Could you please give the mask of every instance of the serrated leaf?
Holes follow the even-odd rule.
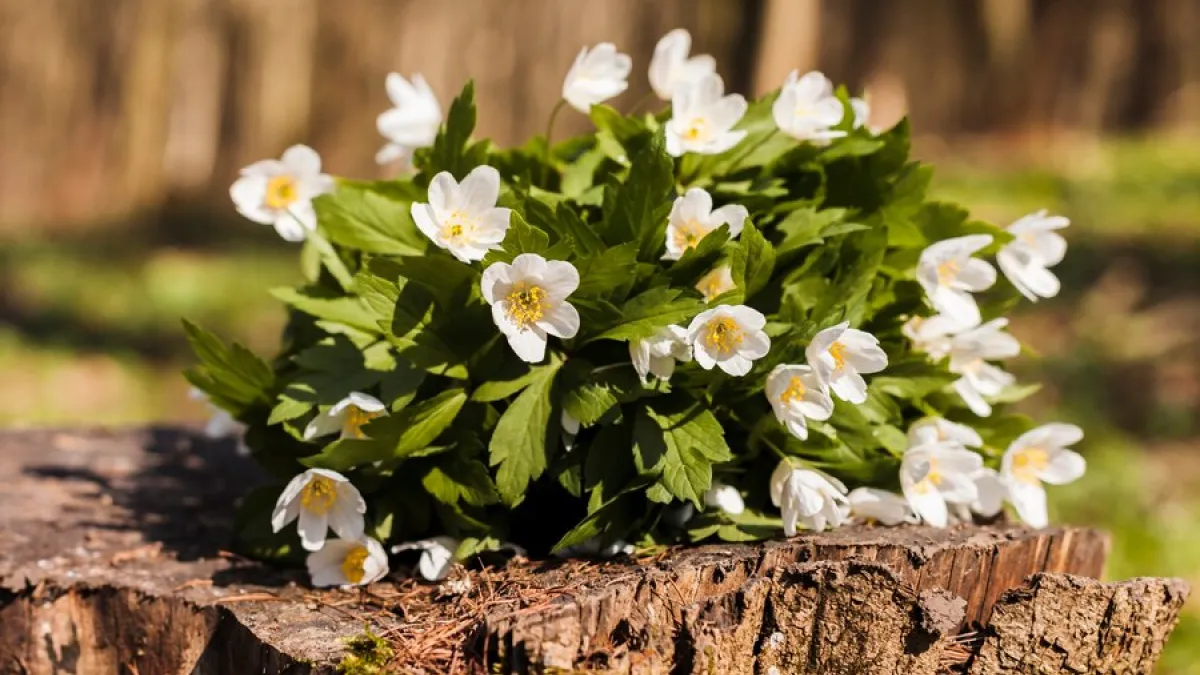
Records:
[[[497,262],[511,263],[516,256],[524,253],[547,254],[550,248],[549,235],[544,231],[530,224],[518,213],[514,211],[511,215],[510,226],[501,245],[501,249],[489,251],[482,262],[483,269]]]
[[[554,407],[551,396],[557,372],[563,362],[552,355],[550,363],[539,372],[539,376],[525,388],[502,415],[493,432],[489,447],[489,464],[499,467],[496,478],[497,487],[505,504],[511,507],[520,502],[530,481],[540,476],[546,469],[558,443],[558,419],[552,419]]]
[[[503,380],[490,380],[482,383],[471,393],[471,401],[490,402],[501,400],[521,391],[534,382],[546,376],[544,370],[548,368],[558,369],[558,365],[553,362],[551,364],[531,367],[522,364],[523,370],[519,375]]]
[[[477,158],[467,151],[470,137],[476,125],[476,108],[474,98],[474,81],[468,81],[461,92],[452,102],[446,117],[445,123],[435,139],[434,144],[424,161],[419,161],[418,166],[429,175],[448,170],[459,182],[478,164]],[[423,158],[418,154],[418,161]]]
[[[228,346],[214,334],[184,319],[183,324],[188,341],[200,364],[185,371],[186,378],[194,385],[206,393],[214,404],[237,416],[246,408],[256,403],[272,404],[267,393],[274,385],[274,374],[267,364],[240,344],[234,342]]]
[[[637,242],[639,260],[654,261],[659,257],[664,246],[667,216],[673,200],[675,189],[674,166],[670,156],[666,154],[661,136],[656,134],[633,158],[629,174],[619,187],[606,196],[606,220],[600,231],[602,239],[612,247],[628,242]]]
[[[744,282],[736,285],[744,291],[744,297],[749,298],[762,289],[768,284],[775,267],[776,253],[773,247],[751,222],[746,222],[740,236],[734,265],[741,273]]]
[[[645,291],[625,303],[620,318],[610,325],[605,325],[600,333],[591,337],[587,341],[603,339],[620,340],[640,339],[649,337],[665,326],[688,321],[705,308],[704,301],[695,297],[682,297],[683,290],[667,287],[658,287]]]
[[[582,258],[577,265],[581,283],[573,295],[580,297],[603,295],[607,296],[610,291],[625,286],[636,273],[637,261],[637,245],[631,242],[603,250],[597,254]]]
[[[690,501],[698,508],[702,507],[703,496],[712,484],[712,464],[731,460],[733,456],[725,442],[723,429],[713,414],[695,402],[682,407],[659,413],[650,407],[646,411],[662,430],[665,450],[660,481],[672,495],[683,500]]]
[[[332,243],[368,253],[412,256],[424,254],[429,242],[417,229],[411,218],[411,202],[397,200],[373,190],[355,186],[341,185],[336,192],[319,196],[313,202],[320,228]]]
[[[487,468],[481,461],[452,457],[430,468],[422,479],[423,486],[434,498],[448,505],[457,505],[460,500],[472,506],[484,506],[499,502],[499,496]]]

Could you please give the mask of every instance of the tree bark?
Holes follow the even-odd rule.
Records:
[[[0,436],[0,603],[0,673],[333,673],[348,657],[346,640],[369,630],[382,638],[353,672],[466,673],[593,671],[623,673],[965,673],[1149,672],[1177,619],[1188,588],[1179,580],[1137,579],[1121,583],[1100,583],[1107,538],[1092,530],[1066,527],[1035,530],[1008,525],[951,528],[851,528],[754,545],[714,545],[673,550],[648,561],[509,562],[506,566],[454,572],[454,584],[430,585],[407,579],[407,566],[365,591],[310,591],[301,572],[270,569],[220,550],[229,537],[233,501],[263,479],[228,443],[211,443],[181,429],[146,429],[126,432],[11,432]],[[387,672],[360,664],[386,661]]]

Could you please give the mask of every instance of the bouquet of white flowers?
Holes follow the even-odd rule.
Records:
[[[1077,426],[1041,425],[997,408],[1031,393],[993,363],[1021,351],[1002,317],[1023,295],[1033,300],[1058,293],[1051,267],[1064,257],[1063,218],[1037,213],[1004,228],[972,219],[958,206],[926,199],[931,169],[910,159],[907,122],[878,134],[867,126],[868,107],[816,72],[788,77],[781,90],[751,103],[725,90],[711,57],[691,55],[688,33],[676,30],[659,41],[649,73],[653,91],[670,105],[658,112],[625,115],[602,103],[626,89],[631,60],[608,43],[582,50],[563,83],[563,103],[589,115],[596,131],[552,144],[548,134],[508,151],[472,137],[477,113],[469,83],[445,115],[425,81],[390,75],[387,89],[396,107],[380,116],[381,161],[403,161],[414,169],[395,180],[368,182],[327,177],[315,152],[303,145],[246,168],[230,192],[241,213],[303,244],[304,286],[273,292],[289,309],[283,351],[270,363],[189,323],[185,328],[200,362],[186,376],[217,406],[243,425],[251,455],[282,482],[246,498],[239,537],[242,549],[259,557],[307,556],[315,585],[366,584],[388,573],[387,541],[419,553],[424,577],[441,579],[454,561],[512,544],[535,552],[598,552],[709,539],[744,542],[858,521],[947,523],[997,515],[1007,502],[1034,527],[1047,522],[1043,483],[1065,483],[1083,474]],[[1011,284],[996,284],[993,255]]]

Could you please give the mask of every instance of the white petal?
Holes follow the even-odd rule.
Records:
[[[365,585],[377,581],[385,576],[389,571],[387,555],[381,544],[377,540],[368,537],[360,539],[368,548],[368,556],[363,565],[364,577],[359,584]]]
[[[298,525],[297,529],[301,539],[302,545],[306,550],[313,551],[321,549],[326,540],[328,525],[328,517],[324,514],[317,514],[302,508],[299,514]]]
[[[748,332],[760,331],[765,327],[766,319],[762,313],[752,308],[745,305],[734,305],[732,306],[726,306],[726,313],[734,318],[738,323],[742,329]]]
[[[834,377],[830,383],[830,388],[840,399],[857,405],[867,401],[867,386],[864,378],[856,372],[846,371],[839,376]]]
[[[696,343],[693,355],[697,364],[702,368],[706,370],[711,370],[717,363],[716,359],[707,346],[701,343]]]
[[[1044,528],[1048,523],[1048,518],[1045,491],[1040,484],[1017,481],[1008,481],[1008,491],[1010,501],[1016,509],[1018,515],[1023,522],[1035,528]]]
[[[1051,423],[1043,425],[1024,433],[1013,442],[1009,449],[1036,446],[1046,448],[1064,448],[1074,445],[1083,439],[1084,434],[1081,428],[1073,424],[1057,423]]]
[[[1071,450],[1059,450],[1052,454],[1048,466],[1040,472],[1039,477],[1044,482],[1056,485],[1070,483],[1082,477],[1086,471],[1086,462],[1082,456]]]
[[[422,203],[413,203],[410,208],[410,213],[412,218],[419,231],[441,248],[446,248],[446,245],[441,241],[440,232],[440,226],[437,220],[436,213],[430,204]]]
[[[437,214],[443,214],[461,206],[460,188],[453,175],[444,171],[435,175],[430,184],[428,191],[429,203]]]
[[[545,277],[548,271],[548,267],[546,259],[540,255],[529,253],[516,256],[512,263],[512,278],[514,281],[533,278],[536,279],[541,279]]]
[[[770,349],[771,342],[766,333],[760,330],[754,330],[746,333],[742,342],[738,350],[738,354],[752,360],[761,358],[767,355]]]
[[[546,261],[542,279],[547,291],[552,298],[559,299],[565,298],[575,291],[579,285],[579,274],[574,265],[565,261]]]
[[[481,277],[481,293],[485,300],[490,304],[494,304],[499,299],[500,295],[496,293],[496,286],[498,283],[507,285],[512,283],[511,266],[505,263],[498,262],[491,265],[484,271]]]
[[[521,330],[506,336],[511,347],[518,357],[529,363],[539,363],[544,359],[547,342],[546,335],[541,329],[534,327],[525,330]]]
[[[965,261],[956,279],[956,285],[970,291],[977,292],[990,288],[996,282],[996,271],[990,264],[982,260],[971,258]]]
[[[500,176],[498,171],[491,166],[481,165],[472,170],[463,180],[459,187],[462,201],[460,206],[464,211],[474,214],[480,214],[488,209],[495,207],[499,196],[500,186]]]
[[[942,286],[938,286],[930,294],[930,300],[935,309],[959,325],[977,325],[980,321],[980,314],[978,306],[972,296],[965,292]]]
[[[904,493],[906,498],[913,509],[922,519],[926,523],[935,527],[945,527],[948,519],[948,514],[945,501],[940,494],[935,490],[919,491],[914,488],[905,488]]]
[[[243,175],[231,185],[230,195],[238,212],[245,217],[260,224],[274,224],[278,214],[264,205],[264,199],[267,189],[268,177],[260,175]]]
[[[304,439],[308,440],[336,433],[340,433],[343,427],[344,419],[343,415],[336,413],[331,410],[324,413],[320,413],[309,422],[304,431]]]
[[[580,318],[576,309],[570,303],[562,302],[551,307],[541,320],[537,321],[536,325],[547,333],[565,339],[573,338],[578,332],[580,325]]]
[[[734,354],[728,358],[717,363],[721,370],[729,375],[737,377],[744,376],[752,369],[753,363],[750,359],[738,354]]]
[[[282,163],[293,173],[298,177],[313,176],[321,173],[321,159],[316,151],[305,145],[299,144],[290,147],[284,152],[281,158]]]
[[[357,539],[362,536],[365,528],[364,515],[366,508],[357,490],[348,485],[339,487],[338,499],[328,515],[328,525],[339,538],[348,539]]]
[[[1007,495],[1007,489],[1004,483],[993,470],[985,470],[975,476],[978,497],[971,505],[972,510],[985,517],[992,517],[996,515],[1002,510],[1003,502]]]
[[[375,397],[361,392],[351,392],[347,397],[351,404],[365,412],[382,412],[386,410],[386,406],[381,401]]]
[[[718,208],[712,212],[712,220],[715,225],[724,224],[728,224],[729,230],[730,238],[736,238],[744,228],[744,224],[748,216],[748,210],[744,206],[733,204]]]
[[[453,565],[453,558],[458,542],[448,537],[443,536],[429,540],[419,560],[418,569],[423,578],[429,581],[441,581],[448,575]]]

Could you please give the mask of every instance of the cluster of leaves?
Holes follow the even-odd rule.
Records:
[[[512,540],[537,553],[594,539],[643,542],[762,539],[780,531],[768,494],[768,476],[782,455],[795,457],[849,483],[894,487],[908,423],[924,415],[961,416],[962,402],[946,388],[957,377],[913,350],[899,329],[910,316],[931,314],[913,275],[919,252],[933,241],[980,231],[995,236],[997,246],[1012,238],[998,227],[970,219],[964,209],[925,198],[932,169],[910,160],[907,122],[879,135],[843,122],[847,136],[823,147],[797,142],[774,129],[770,96],[753,103],[740,125],[749,136],[726,154],[672,158],[663,151],[662,115],[625,116],[602,104],[591,109],[595,132],[547,147],[543,137],[510,151],[471,138],[477,116],[470,84],[454,102],[434,147],[417,152],[415,175],[379,182],[341,181],[336,192],[316,199],[319,227],[302,254],[308,284],[274,292],[291,313],[283,350],[271,365],[191,325],[187,329],[200,362],[187,376],[248,427],[247,441],[258,461],[285,479],[309,466],[333,469],[348,475],[368,500],[369,533],[395,541],[447,534],[464,541],[459,557]],[[705,274],[727,263],[737,287],[708,304],[747,304],[766,315],[773,349],[743,378],[682,363],[669,382],[643,386],[630,364],[628,344],[670,324],[685,324],[707,305],[695,286]],[[776,422],[763,390],[767,374],[780,363],[804,363],[804,349],[817,330],[845,321],[878,337],[891,365],[870,380],[868,401],[859,407],[839,401],[829,422],[811,422],[811,438],[801,443]],[[495,326],[480,290],[481,270],[524,252],[570,262],[579,269],[580,286],[570,299],[582,317],[577,337],[552,343],[544,363],[528,365],[515,356]],[[513,210],[508,237],[479,265],[463,264],[428,242],[411,222],[410,203],[424,201],[430,178],[444,170],[461,179],[480,163],[497,167],[504,181],[500,204]],[[689,187],[705,187],[718,205],[737,202],[751,214],[737,239],[722,226],[677,261],[661,261],[668,213],[674,199]],[[371,392],[390,410],[364,428],[367,438],[303,440],[306,422],[353,391]],[[278,486],[247,499],[243,545],[260,556],[286,552],[289,534],[272,539],[267,524]],[[747,508],[740,516],[701,510],[714,476],[744,491]],[[971,422],[994,447],[1029,427],[1023,418],[1000,414]],[[1009,289],[986,295],[985,316],[1001,316],[1017,297]],[[568,437],[560,424],[565,413],[582,423],[577,437]],[[698,510],[689,521],[673,516],[684,503]]]

